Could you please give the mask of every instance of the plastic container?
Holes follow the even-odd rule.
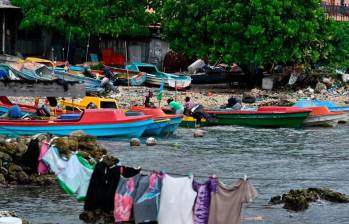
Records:
[[[265,77],[264,79],[263,77],[262,84],[262,89],[268,90],[272,90],[274,82],[274,79],[271,77]]]

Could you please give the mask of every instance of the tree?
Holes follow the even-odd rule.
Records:
[[[270,63],[301,64],[309,65],[328,56],[331,49],[329,42],[330,21],[326,19],[319,0],[182,0],[163,0],[163,6],[161,12],[162,23],[164,28],[164,34],[174,50],[183,52],[190,56],[203,57],[207,55],[213,60],[221,59],[228,64],[234,62],[242,65],[254,64],[258,66],[262,66]]]
[[[342,67],[349,67],[349,24],[346,22],[337,22],[333,21],[332,23],[331,30],[331,42],[333,49],[328,57],[328,62],[331,66],[335,68]]]
[[[148,25],[154,21],[155,15],[146,12],[147,1],[131,0],[11,0],[12,4],[21,7],[24,17],[21,23],[21,28],[25,29],[29,29],[33,27],[41,27],[50,31],[54,31],[76,38],[85,37],[88,35],[108,34],[116,36],[124,34],[131,35],[148,34]]]

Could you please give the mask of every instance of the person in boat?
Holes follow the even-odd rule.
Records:
[[[150,91],[149,91],[145,98],[144,105],[145,107],[150,108],[155,108],[154,102],[153,104],[151,101],[152,96],[153,98],[153,93]]]
[[[173,100],[172,98],[171,98],[167,100],[167,102],[171,110],[176,114],[183,114],[184,110],[184,108],[182,104]]]
[[[201,121],[203,118],[207,120],[206,121],[210,122],[214,122],[215,120],[215,119],[205,112],[204,109],[203,105],[199,104],[195,104],[191,101],[190,97],[186,97],[185,99],[184,110],[184,114],[188,116],[192,116],[196,121],[196,125],[200,126]]]
[[[96,77],[92,74],[90,66],[86,63],[84,63],[83,66],[83,71],[82,73],[85,77],[94,78]]]
[[[114,74],[111,69],[106,66],[105,66],[103,70],[104,74],[104,77],[101,82],[101,87],[103,87],[108,90],[118,91],[117,90],[117,88],[113,85],[112,80],[114,78]]]
[[[184,114],[186,115],[190,115],[191,113],[191,109],[192,109],[194,105],[192,101],[191,102],[191,98],[187,96],[185,99],[184,108]]]
[[[242,107],[241,102],[241,101],[233,97],[230,97],[228,100],[228,104],[224,107],[234,110],[241,110]]]
[[[97,106],[92,102],[88,104],[86,108],[87,109],[97,109]]]
[[[47,106],[43,105],[41,107],[37,108],[36,113],[38,116],[43,117],[50,117],[50,110]]]

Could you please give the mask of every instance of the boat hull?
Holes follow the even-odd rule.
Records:
[[[65,136],[69,135],[73,132],[80,130],[84,131],[86,134],[98,137],[110,137],[127,138],[140,137],[143,133],[147,127],[153,121],[145,121],[123,124],[110,124],[88,125],[81,125],[59,126],[38,126],[34,127],[26,126],[0,126],[0,135],[16,136],[27,135],[34,135],[40,133],[46,133],[59,136]]]
[[[241,112],[233,113],[225,113],[227,114],[222,113],[208,112],[213,115],[214,115],[217,120],[217,125],[236,125],[256,127],[277,128],[299,128],[303,126],[303,122],[308,116],[310,112],[290,113],[245,113]]]
[[[162,119],[160,120],[155,120],[154,123],[148,125],[146,129],[143,134],[143,136],[155,136],[166,135],[166,129],[170,124],[170,120],[168,119]]]
[[[329,115],[315,116],[311,116],[307,118],[304,122],[304,126],[311,127],[309,126],[324,127],[334,127],[338,125],[339,123],[344,121],[347,122],[348,120],[348,118],[346,114],[340,114],[336,115]]]
[[[168,88],[172,88],[183,89],[188,88],[191,84],[191,79],[181,79],[175,80],[177,79],[164,78],[164,86]],[[160,86],[162,82],[162,78],[156,76],[152,74],[147,74],[146,81],[144,82],[150,85]]]

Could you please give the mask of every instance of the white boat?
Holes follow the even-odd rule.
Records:
[[[347,113],[343,112],[330,112],[327,107],[314,107],[312,108],[308,108],[312,110],[312,111],[310,115],[304,122],[304,126],[314,126],[329,127],[333,127],[337,126],[340,122],[346,122],[348,121],[348,117]]]
[[[179,89],[183,89],[188,88],[191,84],[192,80],[190,76],[181,75],[177,75],[166,73],[159,71],[155,65],[143,63],[134,63],[127,66],[127,69],[134,71],[147,73],[147,77],[145,83],[153,85],[160,86],[163,81],[166,88],[167,87]]]

